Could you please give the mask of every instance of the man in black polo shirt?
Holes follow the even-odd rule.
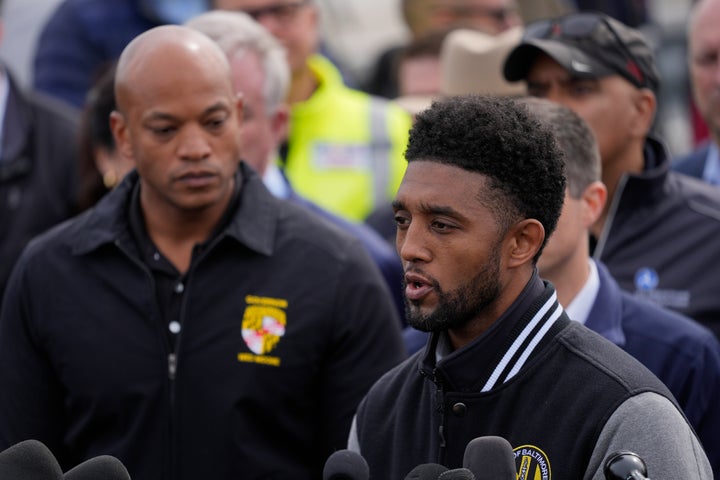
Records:
[[[186,27],[161,26],[139,35],[122,53],[115,78],[117,109],[110,118],[118,150],[137,167],[91,211],[35,240],[22,255],[10,281],[0,323],[0,450],[31,437],[48,445],[65,469],[88,458],[108,453],[122,460],[134,480],[221,478],[284,478],[317,480],[328,455],[345,445],[355,407],[374,380],[404,357],[397,315],[381,275],[358,241],[298,206],[273,198],[255,172],[240,161],[240,128],[242,101],[233,90],[228,62],[221,50],[207,36]]]

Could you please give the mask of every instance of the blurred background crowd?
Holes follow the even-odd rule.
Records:
[[[663,81],[663,87],[660,92],[657,126],[673,154],[682,156],[707,137],[708,131],[703,121],[697,114],[690,98],[686,54],[686,22],[693,0],[545,0],[541,1],[519,0],[517,7],[524,23],[572,10],[589,9],[605,12],[631,26],[640,28],[655,45],[658,65]],[[317,0],[321,13],[322,39],[325,51],[341,69],[348,85],[372,92],[388,95],[371,82],[383,53],[395,47],[408,44],[414,37],[421,37],[430,26],[419,20],[410,26],[403,14],[403,0]],[[63,0],[5,0],[1,12],[4,19],[4,39],[0,46],[0,57],[14,73],[19,83],[24,86],[32,86],[36,49],[41,31],[50,16]],[[148,17],[148,25],[160,23],[180,23],[191,15],[207,8],[204,0],[169,1],[165,0],[122,0],[128,3],[135,3]],[[406,4],[417,4],[419,9],[427,0],[411,0]]]

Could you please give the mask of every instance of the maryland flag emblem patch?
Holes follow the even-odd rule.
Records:
[[[252,353],[240,352],[237,357],[240,362],[257,363],[274,366],[280,366],[280,358],[268,355],[276,346],[285,333],[287,319],[286,314],[287,300],[249,295],[245,298],[247,305],[244,312],[242,323],[242,336],[245,343]]]

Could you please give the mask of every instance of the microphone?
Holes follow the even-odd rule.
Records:
[[[448,471],[448,468],[442,465],[435,463],[427,463],[418,465],[414,468],[406,475],[405,480],[437,480],[441,474]]]
[[[25,440],[10,447],[0,453],[0,479],[7,480],[62,480],[62,470],[54,456],[44,444],[36,440]]]
[[[132,480],[126,468],[120,460],[110,455],[102,455],[91,458],[83,462],[66,472],[62,478],[65,480]]]
[[[469,470],[473,473],[476,480],[515,480],[517,476],[515,457],[512,447],[506,439],[498,436],[483,436],[471,440],[466,447],[463,459],[463,467]]]
[[[604,466],[604,475],[606,480],[650,480],[647,476],[647,470],[645,462],[635,453],[628,451],[618,451],[609,455]]]
[[[476,478],[472,471],[466,468],[458,468],[454,469],[448,470],[440,474],[437,478],[437,480],[476,480]]]
[[[329,456],[325,464],[323,471],[323,480],[369,480],[369,467],[365,459],[359,453],[349,450],[338,450]]]

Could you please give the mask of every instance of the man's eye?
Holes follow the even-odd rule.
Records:
[[[151,130],[156,136],[165,137],[170,135],[175,132],[175,127],[169,126],[165,126],[163,127],[152,127]]]
[[[403,216],[397,215],[393,218],[397,226],[400,227],[409,225],[410,221],[409,219]]]
[[[431,225],[434,230],[439,231],[448,231],[452,229],[452,226],[444,222],[440,221],[433,221]]]
[[[208,127],[212,129],[218,129],[222,127],[225,124],[226,120],[225,118],[217,118],[215,119],[211,119],[211,120],[207,122]]]
[[[597,87],[596,83],[592,82],[582,81],[574,82],[569,86],[569,91],[572,95],[577,96],[582,96],[590,94],[596,91]]]
[[[694,58],[694,62],[698,65],[703,66],[715,66],[718,60],[718,55],[713,53],[706,53],[708,54],[699,55]]]
[[[547,95],[547,88],[543,86],[529,83],[527,89],[529,95],[534,97],[545,98]]]

